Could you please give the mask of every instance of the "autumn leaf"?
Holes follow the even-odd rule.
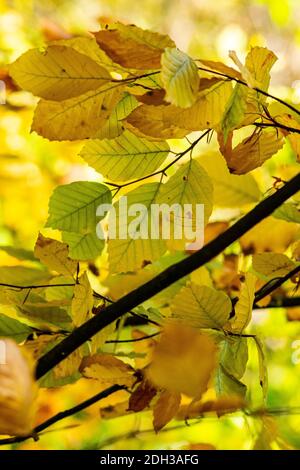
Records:
[[[126,364],[119,359],[109,354],[99,354],[83,358],[80,369],[84,377],[97,380],[101,384],[107,386],[115,384],[123,385],[128,387],[132,386],[135,380],[134,371],[128,364]]]
[[[78,326],[88,319],[92,311],[93,305],[94,304],[93,297],[93,292],[86,272],[80,276],[74,288],[74,293],[72,301],[71,309],[73,322],[75,326]]]
[[[34,251],[35,256],[41,260],[50,270],[54,270],[60,274],[68,276],[73,276],[77,269],[77,262],[69,258],[68,246],[64,243],[48,238],[44,237],[40,232],[37,240]]]
[[[30,434],[33,428],[36,412],[36,401],[37,387],[34,381],[34,367],[31,359],[24,354],[14,341],[7,339],[1,339],[0,344],[1,353],[0,372],[0,405],[1,409],[0,422],[0,434],[5,434],[23,436]]]
[[[105,29],[94,33],[97,42],[103,51],[115,62],[126,68],[140,69],[144,70],[151,69],[159,69],[161,55],[165,47],[173,47],[174,43],[168,36],[152,32],[153,31],[144,30],[134,25],[125,25],[121,23],[114,23]]]
[[[35,95],[48,100],[62,101],[86,93],[87,91],[99,88],[101,85],[106,84],[111,80],[110,74],[86,55],[82,54],[74,49],[63,45],[50,45],[43,51],[36,49],[29,50],[15,61],[10,67],[10,74],[20,87],[31,92]]]
[[[262,274],[273,278],[283,276],[287,274],[296,266],[294,262],[285,255],[280,253],[258,253],[252,256],[252,261],[253,269],[257,272]]]
[[[184,108],[190,107],[196,100],[200,79],[197,67],[193,60],[186,54],[175,48],[166,48],[162,56],[161,62],[162,66],[161,73],[161,78],[166,91],[166,101],[167,101],[177,106]]]
[[[153,426],[156,433],[163,428],[170,421],[171,421],[176,414],[181,402],[181,395],[175,392],[163,391],[160,395],[153,409]]]
[[[171,323],[166,328],[153,354],[153,359],[147,371],[147,375],[150,381],[158,387],[164,388],[171,392],[183,393],[199,399],[206,390],[212,373],[216,364],[216,347],[212,338],[189,327],[179,324]]]

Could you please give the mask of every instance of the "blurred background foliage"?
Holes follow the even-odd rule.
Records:
[[[49,40],[81,34],[99,29],[99,22],[120,20],[169,34],[180,48],[199,58],[228,61],[228,50],[234,49],[242,59],[251,45],[268,46],[279,58],[273,70],[270,92],[300,104],[300,0],[219,0],[215,2],[204,0],[15,0],[0,0],[0,77],[6,81],[8,92],[6,105],[0,106],[0,246],[8,245],[31,250],[47,216],[48,199],[54,187],[62,183],[98,177],[77,156],[80,144],[50,142],[29,132],[35,100],[30,94],[16,90],[6,75],[6,65],[30,48],[41,46]],[[62,422],[44,434],[38,442],[26,442],[15,447],[23,449],[178,449],[202,442],[213,444],[218,449],[250,449],[254,446],[267,448],[266,435],[270,436],[273,448],[300,448],[300,365],[292,362],[293,342],[300,337],[299,321],[300,312],[297,308],[288,314],[284,309],[265,310],[254,312],[252,330],[263,336],[266,342],[269,373],[268,407],[282,408],[281,413],[263,419],[250,417],[238,413],[221,418],[209,417],[189,426],[174,421],[156,436],[152,430],[150,413],[135,414],[110,420],[100,420],[99,403],[76,416]],[[42,390],[39,397],[40,406],[38,420],[42,421],[59,411],[72,406],[99,390],[99,386],[81,378],[77,383],[57,389]],[[264,190],[272,185],[271,176],[286,177],[295,173],[295,160],[287,144],[264,168],[253,172]],[[257,357],[253,346],[247,375],[253,406],[261,406],[261,394],[257,381]],[[22,262],[0,250],[0,265],[15,265]],[[100,406],[111,405],[121,397],[116,394],[102,402]],[[121,353],[125,347],[119,347]]]

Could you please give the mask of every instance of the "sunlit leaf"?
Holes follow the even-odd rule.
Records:
[[[162,66],[161,73],[161,78],[166,91],[166,101],[167,101],[177,106],[184,108],[190,107],[196,100],[200,79],[197,67],[194,61],[185,53],[175,48],[166,48],[162,56],[161,62]]]
[[[100,204],[109,204],[111,201],[111,193],[107,186],[94,182],[80,181],[65,185],[58,186],[54,191],[49,202],[49,217],[47,221],[47,226],[49,227],[71,232],[76,232],[84,234],[87,229],[96,230],[96,226],[97,218],[96,214],[97,208]],[[101,220],[99,215],[98,220]]]
[[[232,309],[232,305],[228,296],[224,293],[207,286],[201,286],[191,283],[188,287],[184,287],[175,297],[171,304],[171,309],[174,317],[184,322],[184,324],[202,328],[222,328],[229,318],[230,313]]]
[[[126,181],[132,179],[137,179],[148,174],[150,174],[160,166],[166,158],[169,152],[169,145],[164,141],[149,141],[143,138],[140,138],[126,130],[118,137],[114,139],[96,140],[90,140],[81,151],[80,154],[87,163],[104,176],[113,181]]]
[[[106,84],[111,79],[110,74],[96,63],[89,57],[76,51],[75,49],[61,45],[51,45],[43,51],[36,49],[29,50],[14,62],[10,67],[10,73],[19,86],[31,92],[35,95],[48,100],[55,100],[60,101],[80,95],[90,90],[99,88],[102,84]]]
[[[69,259],[68,247],[67,245],[56,240],[49,238],[44,237],[40,232],[38,238],[36,242],[34,252],[36,257],[47,266],[50,270],[54,270],[60,274],[68,276],[72,276],[75,274],[77,267],[77,261]]]

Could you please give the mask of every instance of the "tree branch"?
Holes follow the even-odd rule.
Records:
[[[123,297],[113,304],[109,305],[99,314],[95,316],[76,329],[66,338],[40,358],[37,364],[36,375],[37,380],[45,374],[93,336],[108,325],[115,321],[130,310],[131,310],[172,284],[213,259],[222,252],[229,246],[279,207],[299,190],[300,184],[300,172],[281,188],[272,195],[262,201],[246,215],[240,219],[228,229],[198,251],[187,258],[171,266],[152,279]]]
[[[2,439],[0,441],[0,445],[5,445],[22,442],[32,437],[34,440],[38,440],[38,433],[39,433],[55,423],[73,415],[83,410],[101,400],[118,391],[122,390],[126,390],[126,386],[115,384],[90,398],[73,407],[62,412],[60,412],[50,418],[37,426],[30,435],[24,436],[19,436]]]

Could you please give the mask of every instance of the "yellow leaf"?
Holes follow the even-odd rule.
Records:
[[[62,45],[50,45],[44,52],[37,49],[29,50],[14,62],[10,67],[10,73],[19,86],[35,95],[48,100],[62,101],[85,93],[90,90],[94,90],[111,80],[110,74],[102,67],[95,62],[88,56],[78,52],[73,48]]]
[[[161,186],[157,202],[160,204],[168,204],[169,208],[175,204],[180,204],[182,211],[178,214],[171,214],[165,215],[170,225],[170,237],[168,241],[168,247],[172,249],[184,250],[187,240],[192,243],[197,235],[201,245],[205,241],[200,239],[204,237],[204,227],[207,223],[213,208],[213,186],[209,176],[206,172],[196,160],[190,159],[187,163],[179,167],[175,174],[169,178],[165,185]],[[203,204],[203,219],[199,217],[200,227],[196,225],[196,213],[198,204]],[[193,239],[187,238],[188,234],[184,233],[189,226],[195,234]],[[185,213],[184,206],[190,204],[189,213]],[[177,239],[175,237],[175,228],[178,232]]]
[[[160,69],[160,63],[161,55],[165,47],[174,47],[174,42],[168,36],[142,29],[134,25],[125,25],[121,23],[110,24],[105,30],[94,33],[97,42],[103,51],[115,62],[126,68],[143,70],[148,69]]]
[[[1,339],[0,344],[1,359],[0,364],[0,434],[19,435],[21,436],[29,434],[33,429],[36,412],[36,398],[37,388],[34,379],[33,365],[30,359],[25,356],[15,342],[8,339]]]
[[[81,348],[78,348],[65,359],[58,364],[58,365],[53,368],[53,373],[55,378],[58,379],[72,376],[73,375],[77,372],[78,372],[82,359],[83,356]]]
[[[68,276],[73,276],[77,269],[77,262],[69,258],[68,245],[59,241],[49,238],[44,237],[40,232],[35,245],[34,252],[35,256],[51,270],[53,270],[63,275]]]
[[[80,369],[84,377],[97,380],[100,383],[107,386],[116,384],[131,387],[135,381],[134,371],[131,367],[112,355],[97,354],[97,355],[90,356],[83,359]]]
[[[235,315],[231,321],[231,330],[236,333],[242,333],[251,320],[252,314],[252,310],[254,299],[255,293],[255,289],[257,278],[251,273],[247,273],[245,277],[245,281],[242,287],[240,294],[239,299],[235,306]]]
[[[270,80],[270,71],[272,67],[277,60],[276,55],[271,51],[266,48],[256,46],[251,49],[246,58],[245,66],[250,73],[253,78],[256,82],[258,87],[266,91],[268,88]],[[262,98],[260,94],[260,99],[265,100],[265,98]],[[253,93],[257,93],[254,90]]]
[[[132,191],[126,194],[127,198],[126,202],[127,206],[128,216],[124,216],[125,207],[120,200],[114,206],[116,213],[116,229],[121,225],[121,230],[116,230],[116,235],[108,239],[108,249],[110,272],[124,272],[135,271],[143,266],[146,261],[153,261],[159,258],[166,250],[165,240],[157,238],[152,238],[151,231],[152,226],[151,217],[151,205],[157,203],[157,199],[160,183],[150,183],[138,187]],[[135,215],[130,214],[131,208],[134,208],[135,204],[143,205],[142,210],[138,209],[133,211]],[[109,220],[109,227],[112,227],[113,222]],[[124,236],[121,232],[122,229]]]
[[[73,322],[76,327],[79,326],[87,320],[91,314],[93,306],[93,291],[90,284],[86,271],[79,279],[74,288],[74,293],[72,301],[71,309]]]
[[[252,135],[246,138],[232,150],[231,141],[229,137],[227,144],[224,144],[223,137],[219,134],[219,139],[220,149],[227,162],[228,167],[231,173],[238,174],[244,174],[260,166],[268,159],[274,155],[283,147],[284,141],[278,134],[276,130],[269,131],[262,131],[253,133]]]
[[[163,388],[171,392],[183,393],[191,397],[200,398],[207,389],[210,378],[216,365],[216,347],[212,338],[190,327],[180,324],[171,323],[166,327],[164,332],[154,351],[152,362],[148,368],[147,373],[149,380],[153,382],[155,386]]]
[[[154,407],[153,412],[153,426],[156,433],[165,426],[170,421],[171,421],[176,414],[180,405],[181,397],[180,393],[165,391],[163,391],[160,396]]]
[[[31,130],[51,140],[79,140],[94,136],[97,131],[103,126],[109,118],[111,112],[121,97],[123,85],[118,84],[111,84],[85,93],[85,94],[59,102],[53,101],[40,100],[36,108],[32,124]]]
[[[214,204],[220,207],[241,207],[241,206],[259,201],[260,197],[260,191],[256,182],[252,175],[234,175],[230,174],[223,156],[216,152],[212,153],[206,153],[196,158],[208,173],[213,183],[214,190],[213,194]]]
[[[195,327],[202,328],[222,328],[229,319],[229,316],[232,309],[232,305],[228,296],[222,292],[207,286],[201,286],[192,283],[187,287],[182,288],[171,303],[171,310],[174,317],[181,320],[185,324]]]
[[[94,139],[89,141],[79,153],[85,161],[97,171],[106,177],[113,181],[126,181],[132,179],[137,179],[143,176],[150,174],[158,168],[165,160],[169,152],[169,145],[164,141],[149,141],[143,138],[140,138],[128,131],[124,131],[120,136],[113,139],[106,139],[102,140]]]
[[[296,264],[285,255],[280,253],[258,253],[253,256],[252,261],[253,269],[259,273],[274,278],[283,276],[289,273],[296,265]]]
[[[240,238],[240,242],[243,250],[245,253],[250,254],[267,251],[278,252],[284,252],[291,243],[296,239],[297,229],[297,225],[272,217],[268,217],[262,221]],[[280,234],[280,237],[277,235]]]
[[[200,81],[200,79],[197,67],[194,61],[185,53],[175,48],[166,48],[162,56],[161,61],[162,66],[161,73],[161,77],[166,93],[166,101],[182,108],[186,108],[192,106],[196,100]]]

